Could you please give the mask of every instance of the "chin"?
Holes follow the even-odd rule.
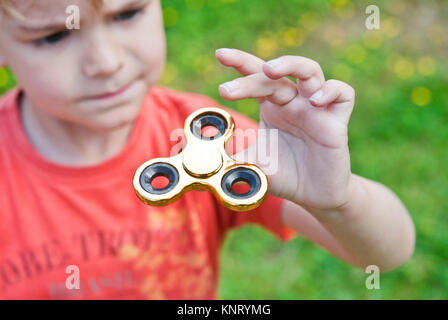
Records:
[[[90,118],[90,122],[94,128],[98,129],[102,131],[109,131],[114,130],[127,125],[133,124],[138,117],[141,107],[141,103],[130,103],[125,105],[114,108],[105,112],[99,113]]]

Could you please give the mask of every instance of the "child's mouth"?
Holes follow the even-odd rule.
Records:
[[[125,92],[132,84],[133,82],[130,83],[120,89],[116,91],[102,94],[96,96],[92,96],[91,99],[96,99],[96,100],[113,98],[114,97],[118,96]]]

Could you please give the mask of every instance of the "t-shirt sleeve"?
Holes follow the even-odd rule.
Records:
[[[282,218],[281,214],[283,205],[285,200],[274,196],[268,193],[262,204],[258,207],[252,210],[244,212],[236,212],[225,207],[220,203],[217,204],[219,218],[221,222],[222,231],[226,231],[237,228],[247,223],[257,224],[270,232],[280,240],[287,241],[295,237],[296,233],[292,229],[285,226],[282,222]],[[236,129],[243,129],[241,130],[235,130],[235,140],[237,135],[247,129],[254,129],[256,132],[258,128],[258,123],[250,118],[228,108],[223,108],[231,114],[234,120]],[[230,154],[240,152],[238,144],[231,142],[226,150]],[[245,139],[244,150],[253,143],[255,143],[256,136],[252,135],[247,135],[249,139]]]

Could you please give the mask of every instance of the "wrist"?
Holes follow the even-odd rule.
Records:
[[[362,178],[352,173],[351,172],[347,186],[347,200],[341,204],[337,206],[329,208],[319,208],[305,207],[311,214],[319,220],[325,219],[326,220],[343,220],[350,219],[354,217],[358,214],[364,211],[365,204],[369,202],[366,201],[367,193]]]

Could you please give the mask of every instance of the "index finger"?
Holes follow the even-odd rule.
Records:
[[[315,61],[305,57],[287,55],[267,62],[264,66],[264,72],[270,79],[278,79],[287,76],[291,76],[299,80],[297,83],[300,95],[308,98],[315,92],[322,87],[325,81],[325,78],[322,70],[319,64]]]
[[[244,76],[253,74],[263,72],[263,65],[265,62],[264,60],[249,53],[236,49],[221,48],[221,49],[216,50],[215,54],[217,59],[224,65],[229,67],[233,67],[237,71]]]

